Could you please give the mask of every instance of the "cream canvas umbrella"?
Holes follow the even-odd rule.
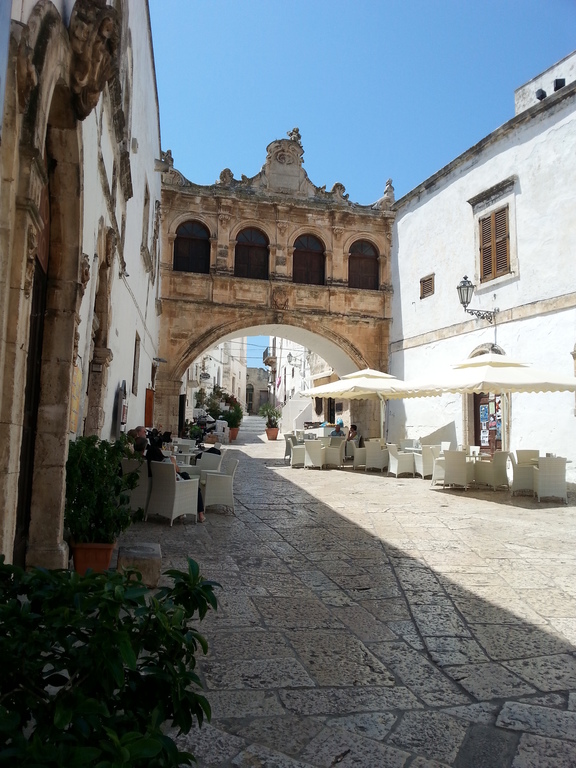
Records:
[[[487,353],[467,359],[425,379],[402,382],[405,388],[405,397],[417,397],[436,396],[445,393],[491,393],[495,394],[506,393],[531,392],[576,391],[576,377],[535,367],[507,356],[493,353]]]
[[[418,397],[437,396],[447,393],[477,394],[481,393],[502,395],[504,408],[503,417],[504,422],[510,395],[514,393],[530,393],[567,391],[576,392],[576,377],[535,367],[507,356],[493,353],[487,353],[467,359],[433,375],[428,379],[405,381],[405,397]]]
[[[386,399],[396,399],[404,397],[406,392],[405,382],[391,375],[372,369],[364,369],[343,376],[340,380],[313,388],[302,393],[310,397],[320,397],[339,398],[351,400],[378,400],[380,404],[380,435],[383,436],[383,426]]]

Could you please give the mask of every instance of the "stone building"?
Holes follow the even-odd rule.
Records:
[[[182,375],[189,363],[219,341],[254,334],[282,337],[317,353],[339,374],[366,367],[388,368],[390,301],[390,250],[393,192],[390,182],[382,198],[373,205],[361,206],[350,201],[343,185],[336,183],[330,191],[312,184],[303,167],[303,145],[297,128],[268,145],[264,166],[256,176],[236,179],[228,168],[222,171],[216,184],[204,186],[188,181],[176,170],[170,151],[165,154],[162,201],[162,322],[160,344],[161,355],[171,362],[160,370],[157,382],[157,404],[162,422],[176,428],[178,421],[178,399]]]
[[[392,257],[393,321],[390,339],[391,374],[411,380],[490,349],[552,371],[574,375],[576,352],[576,274],[573,267],[576,248],[576,57],[575,52],[516,91],[516,115],[395,203],[396,220]],[[389,402],[388,435],[394,441],[404,436],[417,437],[444,427],[451,427],[458,443],[479,444],[505,438],[509,450],[528,447],[576,459],[576,415],[574,395],[569,393],[513,394],[507,417],[483,427],[479,417],[480,397],[458,395]],[[494,323],[464,313],[455,289],[466,274],[477,288],[471,307],[495,312]],[[569,466],[569,476],[576,480],[574,465]]]
[[[115,437],[127,418],[132,426],[144,422],[147,404],[151,419],[152,395],[158,355],[160,174],[154,164],[160,157],[158,105],[147,2],[139,0],[118,0],[108,6],[104,0],[15,0],[1,5],[13,9],[1,31],[5,35],[6,66],[1,75],[4,101],[0,153],[0,413],[4,445],[0,454],[0,550],[9,561],[51,567],[67,566],[68,554],[63,535],[65,472],[68,441],[80,433],[97,434],[104,438]]]

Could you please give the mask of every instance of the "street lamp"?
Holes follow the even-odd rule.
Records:
[[[302,361],[298,360],[294,357],[290,351],[287,355],[287,360],[288,364],[298,368],[300,368],[302,364]]]
[[[460,302],[466,312],[479,318],[487,320],[491,323],[493,323],[495,315],[499,310],[496,307],[493,311],[487,310],[481,310],[469,309],[468,306],[472,298],[475,288],[473,284],[466,275],[465,275],[462,281],[457,286],[457,290]]]

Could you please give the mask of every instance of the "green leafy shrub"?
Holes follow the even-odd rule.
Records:
[[[201,620],[209,609],[216,609],[215,583],[203,580],[196,562],[188,560],[188,571],[167,571],[174,584],[153,593],[143,585],[137,572],[78,575],[72,571],[25,570],[5,564],[0,558],[0,659],[0,764],[25,768],[174,768],[192,763],[193,755],[180,750],[166,731],[167,724],[176,727],[179,733],[188,733],[195,720],[200,724],[211,716],[209,703],[197,690],[202,687],[195,670],[195,654],[199,646],[205,654],[208,643],[189,623],[196,614]]]
[[[138,484],[138,475],[135,471],[122,476],[121,463],[123,457],[134,458],[134,454],[127,448],[127,440],[122,438],[112,443],[94,436],[80,437],[70,442],[66,471],[65,525],[73,541],[79,543],[113,543],[122,531],[129,527],[133,519],[129,503],[128,491]]]

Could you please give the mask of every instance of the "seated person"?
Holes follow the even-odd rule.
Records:
[[[342,432],[341,424],[337,423],[334,430],[330,433],[329,437],[345,437],[343,430]]]
[[[156,445],[148,445],[145,452],[145,457],[148,462],[148,476],[152,477],[150,462],[153,461],[164,462],[166,459],[161,449]],[[170,456],[170,460],[174,467],[177,481],[184,480],[191,480],[190,475],[186,472],[180,472],[176,460],[174,456]],[[198,521],[203,522],[205,521],[203,501],[200,489],[198,487],[198,499],[197,503],[198,515]],[[143,438],[137,438],[137,442],[142,439]],[[135,444],[135,450],[138,450]]]
[[[348,431],[347,437],[347,441],[354,440],[358,437],[357,428],[356,424],[351,424],[351,425]]]

